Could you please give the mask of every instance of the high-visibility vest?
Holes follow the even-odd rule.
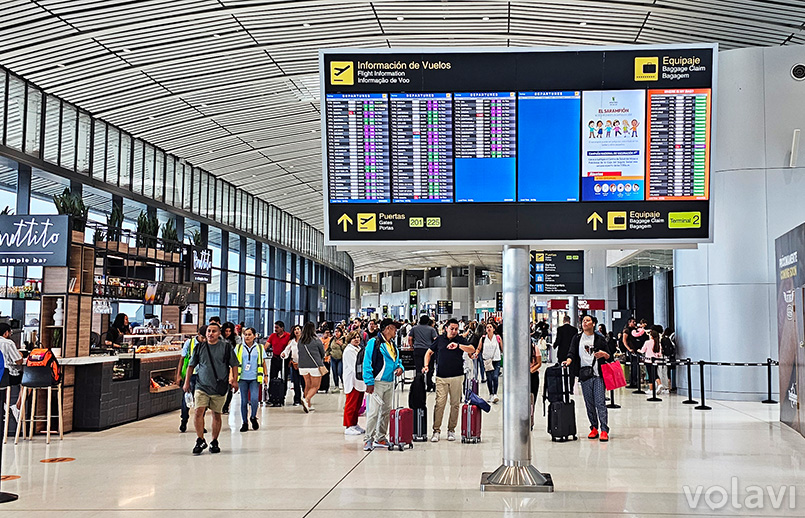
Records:
[[[258,351],[258,357],[257,380],[258,383],[262,383],[264,371],[263,367],[264,361],[264,354],[263,349],[260,345],[255,342],[253,348]],[[240,381],[242,374],[242,360],[244,344],[238,344],[236,347],[236,355],[238,362],[238,380]]]
[[[189,362],[193,355],[194,350],[196,343],[196,337],[193,337],[190,341],[189,353],[184,359],[181,374],[183,380],[185,377]]]

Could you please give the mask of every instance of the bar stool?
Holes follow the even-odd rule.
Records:
[[[22,430],[24,440],[32,440],[36,430],[36,422],[46,422],[47,445],[50,443],[52,417],[58,417],[58,426],[59,438],[63,441],[63,394],[62,387],[63,373],[60,373],[59,382],[54,385],[50,380],[50,373],[47,367],[24,367],[21,388],[21,413],[17,425],[15,440],[17,445]],[[47,390],[47,404],[45,416],[36,414],[37,394],[41,390]],[[53,390],[57,391],[57,416],[52,415],[52,402]],[[26,401],[30,393],[32,415],[28,416]],[[45,369],[38,373],[37,369]],[[26,423],[29,427],[26,433]]]

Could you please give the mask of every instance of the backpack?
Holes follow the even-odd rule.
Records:
[[[61,381],[61,374],[57,358],[53,353],[51,349],[38,348],[31,351],[26,359],[25,369],[23,369],[23,374],[22,385],[37,386],[42,387],[56,385]]]
[[[549,367],[545,370],[544,379],[545,381],[543,399],[547,399],[550,403],[561,402],[564,390],[563,386],[562,369],[562,365],[558,363]]]
[[[356,379],[364,381],[363,372],[363,365],[365,354],[366,346],[361,346],[359,351],[357,354],[355,370],[356,375]],[[380,348],[374,346],[372,358],[372,363],[373,367],[378,364],[378,363],[382,365],[383,361],[382,354]]]
[[[676,347],[672,340],[666,336],[661,339],[661,347],[663,355],[669,358],[676,358]]]

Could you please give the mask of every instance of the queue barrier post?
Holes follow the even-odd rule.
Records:
[[[762,401],[763,404],[776,404],[779,402],[772,399],[772,369],[773,361],[771,358],[767,358],[767,386],[768,390],[767,395],[767,399]]]
[[[642,390],[642,379],[640,366],[643,363],[638,355],[634,354],[636,361],[632,361],[632,370],[636,367],[638,372],[637,374],[638,382],[638,388],[631,393],[645,396],[646,392]]]
[[[616,392],[611,390],[610,392],[609,390],[610,396],[610,403],[608,403],[605,407],[613,409],[618,409],[622,407],[616,403],[614,393]]]
[[[650,402],[660,402],[663,400],[657,396],[657,382],[656,384],[657,376],[657,366],[655,362],[655,358],[651,358],[651,363],[650,361],[649,368],[650,384],[652,388],[652,397],[646,399]]]
[[[20,497],[16,494],[5,492],[0,491],[0,504],[15,501]],[[0,430],[4,429],[5,412],[0,411]],[[0,469],[2,466],[2,454],[3,446],[4,445],[0,444]],[[4,388],[7,390],[11,390],[10,386]],[[2,477],[0,473],[0,480],[2,480]]]
[[[687,368],[687,385],[688,399],[682,402],[684,404],[698,404],[698,401],[692,399],[692,363],[690,358],[687,358],[685,363]]]
[[[701,400],[701,404],[695,407],[695,409],[700,410],[711,410],[711,407],[706,405],[705,392],[705,363],[704,359],[699,361],[700,373],[700,384]]]

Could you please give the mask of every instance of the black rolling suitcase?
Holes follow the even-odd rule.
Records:
[[[427,440],[428,431],[427,426],[427,418],[426,397],[425,376],[419,372],[414,378],[409,393],[409,406],[413,411],[413,440],[416,442],[422,442]]]
[[[570,376],[568,367],[561,366],[561,399],[557,401],[553,400],[553,394],[549,393],[548,377],[548,373],[546,372],[545,396],[543,401],[547,399],[551,400],[548,409],[548,420],[547,431],[551,436],[553,441],[563,442],[578,439],[575,416],[575,401],[570,399]]]
[[[287,389],[287,382],[284,371],[284,360],[280,371],[281,377],[271,379],[268,384],[267,394],[267,398],[269,406],[276,407],[284,406]]]
[[[328,373],[321,376],[320,380],[321,380],[318,392],[328,393],[330,388],[330,375],[331,377],[330,368],[330,362],[324,362],[324,366],[328,368]]]

